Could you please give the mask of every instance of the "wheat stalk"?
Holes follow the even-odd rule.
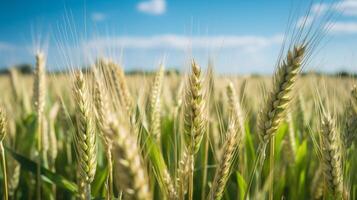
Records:
[[[90,100],[88,97],[88,93],[83,75],[80,71],[76,75],[74,90],[75,97],[77,104],[78,121],[77,122],[78,129],[75,134],[75,146],[77,157],[80,176],[80,184],[84,184],[86,187],[78,187],[85,190],[80,191],[82,198],[89,199],[91,198],[90,189],[90,185],[94,178],[97,162],[96,139],[91,113]]]
[[[95,89],[94,100],[97,113],[97,119],[99,126],[100,132],[99,130],[100,135],[104,142],[105,152],[107,157],[108,171],[108,178],[107,182],[108,188],[108,192],[107,196],[110,198],[114,197],[113,196],[113,175],[112,150],[112,142],[110,138],[109,139],[109,134],[111,134],[111,132],[109,124],[110,116],[109,117],[110,112],[108,103],[108,99],[107,90],[103,84],[102,79],[98,73],[99,72],[96,72],[94,78],[95,76]]]
[[[193,182],[194,160],[194,156],[199,149],[201,141],[205,131],[205,122],[206,124],[205,115],[205,99],[201,77],[201,68],[192,60],[192,71],[190,76],[188,80],[188,84],[186,90],[184,102],[185,106],[184,121],[184,131],[185,133],[184,138],[186,143],[187,157],[187,161],[183,161],[189,165],[188,169],[188,173],[182,173],[182,175],[188,174],[188,189],[189,199],[192,199],[193,191]],[[178,178],[182,180],[186,180],[183,176]],[[184,169],[180,169],[181,171],[185,171]]]
[[[41,199],[41,180],[40,173],[41,157],[43,152],[42,145],[43,130],[42,129],[44,125],[43,124],[43,120],[45,101],[46,84],[45,75],[45,66],[46,62],[45,60],[45,56],[42,52],[38,52],[36,55],[36,64],[34,76],[34,93],[33,95],[34,107],[36,111],[37,117],[37,140],[38,138],[37,145],[38,154],[37,163],[37,190],[36,195],[37,193],[37,199]]]
[[[318,199],[322,199],[324,190],[324,181],[322,172],[322,168],[323,167],[319,166],[315,173],[313,180],[312,179],[311,196],[312,198],[317,200]]]
[[[325,114],[321,116],[321,133],[320,138],[322,154],[322,168],[325,180],[329,188],[335,196],[342,196],[343,192],[343,177],[342,166],[341,143],[339,134],[337,133],[336,126],[334,121],[329,114]]]
[[[221,153],[221,159],[219,164],[216,170],[215,176],[209,196],[209,199],[213,199],[218,200],[222,198],[225,187],[226,184],[231,173],[232,165],[234,161],[235,156],[238,150],[238,145],[239,147],[242,140],[242,139],[239,135],[237,138],[237,130],[235,126],[235,120],[230,120],[229,126],[227,132],[226,140],[223,146],[223,149]]]
[[[264,146],[270,141],[270,173],[272,174],[270,182],[269,195],[269,199],[272,200],[273,198],[274,184],[274,147],[274,136],[281,122],[284,118],[284,114],[291,100],[291,91],[296,81],[298,74],[301,70],[301,64],[303,60],[305,51],[305,46],[303,45],[301,46],[296,46],[293,50],[288,52],[287,58],[282,62],[274,76],[274,82],[272,91],[269,95],[265,105],[259,116],[258,122],[259,134],[261,140]]]
[[[160,134],[161,114],[161,96],[163,84],[164,72],[164,67],[165,66],[161,65],[159,70],[156,74],[155,78],[154,79],[153,85],[151,89],[150,104],[150,132],[154,137],[158,142],[160,138]]]
[[[268,143],[272,137],[273,137],[281,122],[284,118],[284,114],[292,98],[291,93],[297,77],[301,69],[301,64],[303,61],[305,50],[305,45],[294,47],[292,51],[289,51],[287,57],[278,68],[273,78],[274,79],[273,90],[270,92],[262,110],[261,110],[258,121],[259,135],[263,143]]]
[[[238,134],[243,142],[246,134],[245,132],[244,121],[244,115],[241,107],[240,100],[241,98],[237,96],[237,94],[235,90],[232,82],[230,82],[227,87],[227,92],[228,102],[229,114],[230,112],[234,120],[236,120],[236,122],[238,126],[236,127],[237,131]]]
[[[292,97],[291,96],[291,92],[296,81],[298,75],[301,70],[302,63],[304,59],[306,45],[299,45],[288,51],[287,57],[279,64],[278,68],[273,77],[273,90],[269,93],[263,108],[260,112],[258,118],[258,126],[259,136],[261,141],[258,150],[258,158],[255,162],[248,184],[244,199],[246,199],[252,182],[255,171],[259,163],[265,160],[265,152],[267,144],[270,142],[270,172],[272,175],[269,186],[269,199],[273,199],[274,167],[274,136],[281,122],[284,118],[284,114],[287,109]]]
[[[112,77],[115,91],[117,98],[119,98],[120,103],[124,108],[129,117],[131,117],[132,112],[133,108],[133,104],[134,104],[131,96],[129,90],[123,69],[119,66],[112,62],[108,62],[108,65],[112,71]]]
[[[3,141],[6,135],[6,119],[5,114],[2,108],[0,108],[0,148],[1,164],[3,175],[3,183],[4,191],[3,198],[6,200],[8,200],[8,183],[7,178],[6,161],[5,154],[3,145]]]
[[[113,149],[114,161],[116,173],[115,174],[117,177],[118,190],[123,192],[124,199],[133,199],[142,200],[151,199],[151,194],[149,188],[149,184],[147,176],[140,155],[140,151],[136,139],[131,136],[134,136],[129,134],[123,129],[119,129],[118,125],[114,122],[110,122],[110,128],[113,134],[111,135],[114,137],[113,142],[114,142]]]
[[[353,85],[353,89],[351,91],[351,99],[347,107],[347,114],[346,118],[347,118],[345,130],[343,136],[343,140],[345,148],[350,148],[355,141],[357,137],[357,87]]]

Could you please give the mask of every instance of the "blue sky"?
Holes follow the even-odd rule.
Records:
[[[0,67],[23,63],[34,63],[33,53],[39,48],[45,49],[48,55],[48,69],[59,69],[82,65],[91,62],[100,56],[109,57],[122,63],[127,70],[134,69],[155,69],[160,61],[164,59],[168,67],[183,68],[191,56],[195,57],[201,65],[205,66],[210,58],[214,61],[216,70],[223,73],[272,73],[287,25],[289,15],[293,12],[298,14],[294,17],[295,21],[302,20],[309,4],[296,0],[276,0],[272,1],[260,0],[197,0],[193,1],[179,0],[85,0],[34,0],[30,1],[8,0],[0,0]],[[318,53],[306,69],[331,72],[341,70],[357,71],[356,53],[357,49],[357,0],[315,1],[313,3],[312,16],[317,18],[325,13],[328,7],[334,15],[334,25],[321,43]]]

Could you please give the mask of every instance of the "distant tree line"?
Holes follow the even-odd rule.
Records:
[[[303,71],[302,76],[310,75],[313,74],[318,76],[327,75],[337,77],[347,78],[348,77],[353,78],[357,78],[357,73],[353,73],[346,71],[341,71],[334,73],[330,73],[328,74],[320,72],[312,71],[314,72],[310,71],[308,72],[304,72]],[[32,65],[28,64],[19,64],[21,65],[16,65],[12,67],[15,68],[21,73],[24,74],[29,74],[33,73],[33,69]],[[156,71],[149,71],[141,70],[133,69],[135,70],[130,70],[126,71],[126,74],[131,75],[151,75],[156,73]],[[171,68],[166,70],[166,75],[172,75],[174,74],[179,75],[181,74],[180,70],[173,68]],[[58,70],[56,71],[51,71],[51,73],[56,74],[64,74],[70,72],[67,70]],[[5,74],[9,73],[9,68],[5,67],[6,68],[0,69],[0,74]],[[90,68],[86,67],[82,67],[81,69],[83,73],[85,73],[90,72]],[[259,77],[262,75],[260,74],[255,73],[250,75],[253,77]]]

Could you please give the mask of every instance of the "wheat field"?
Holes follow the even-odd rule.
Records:
[[[90,68],[65,74],[46,73],[45,54],[37,54],[34,75],[21,73],[14,68],[0,77],[1,105],[0,120],[2,169],[1,178],[2,186],[0,191],[3,199],[200,199],[357,199],[356,159],[357,99],[356,79],[347,77],[338,77],[309,73],[302,75],[299,69],[303,49],[295,48],[286,57],[287,61],[280,64],[273,76],[231,76],[215,74],[213,67],[202,67],[193,60],[186,74],[168,72],[163,65],[158,66],[156,73],[131,75],[125,74],[121,66],[107,59],[100,59]]]

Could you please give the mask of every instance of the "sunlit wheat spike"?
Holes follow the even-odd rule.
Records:
[[[127,83],[126,78],[124,72],[122,68],[116,64],[112,62],[108,62],[108,66],[111,68],[112,72],[112,78],[114,83],[114,88],[117,98],[119,98],[120,103],[127,113],[129,117],[130,116],[131,116],[134,103],[131,96]]]
[[[184,118],[185,130],[185,140],[190,154],[194,154],[198,151],[203,135],[205,131],[205,119],[206,115],[205,110],[205,98],[203,88],[201,73],[201,68],[192,60],[192,71],[190,77],[189,75],[188,83],[186,87],[185,100],[184,98],[185,108]]]
[[[171,176],[167,170],[164,170],[163,175],[163,180],[166,187],[167,187],[168,195],[167,195],[170,200],[174,200],[178,199],[178,195],[175,187],[171,178]]]
[[[322,168],[325,180],[329,188],[333,193],[338,196],[343,194],[343,178],[342,165],[341,144],[340,137],[337,130],[334,119],[328,114],[321,115],[321,132],[320,139],[322,154]]]
[[[4,139],[6,135],[7,130],[6,129],[7,125],[6,116],[5,118],[5,113],[2,107],[0,107],[0,141],[1,143]]]
[[[108,184],[108,196],[111,197],[113,196],[113,173],[112,150],[112,142],[109,136],[110,133],[111,135],[111,130],[109,125],[110,115],[110,111],[109,107],[108,102],[107,88],[104,85],[104,81],[103,77],[100,76],[99,71],[95,71],[94,77],[95,79],[95,84],[94,101],[96,109],[97,119],[97,120],[99,127],[99,131],[100,135],[104,142],[105,153],[107,158],[108,172],[108,176],[107,180]]]
[[[74,94],[77,105],[77,115],[78,113],[77,122],[78,129],[75,133],[75,146],[77,157],[80,177],[84,183],[88,186],[93,181],[96,169],[97,162],[96,139],[92,117],[91,112],[90,100],[88,97],[88,92],[82,72],[76,73],[74,88]]]
[[[40,52],[36,54],[36,64],[34,76],[34,95],[33,93],[34,106],[38,115],[42,115],[44,110],[45,102],[46,82],[46,76],[45,66],[46,64],[45,57],[44,53]]]
[[[186,143],[186,149],[183,151],[187,151],[187,161],[182,161],[188,164],[188,190],[189,199],[192,199],[193,195],[193,183],[194,161],[195,155],[199,150],[202,139],[205,132],[206,127],[205,92],[203,89],[203,83],[201,75],[201,69],[193,59],[191,66],[191,74],[189,75],[187,84],[185,89],[184,108],[184,139]],[[179,177],[181,181],[187,179],[184,177]],[[179,169],[179,171],[186,172],[186,169]],[[179,191],[183,191],[182,187]],[[187,173],[182,173],[183,176]]]
[[[347,110],[346,121],[346,127],[343,133],[343,140],[345,148],[350,148],[352,144],[356,141],[357,137],[357,89],[356,85],[354,85],[352,90],[351,91],[351,98],[346,110]]]
[[[109,141],[108,134],[110,134],[111,133],[109,125],[110,113],[110,111],[108,103],[108,96],[106,87],[104,85],[102,77],[97,73],[95,73],[94,77],[95,81],[94,90],[94,100],[95,106],[97,113],[97,117],[100,130],[100,134],[103,138],[106,143],[110,142]]]
[[[151,91],[150,98],[150,131],[153,136],[157,141],[160,137],[160,133],[161,115],[161,96],[163,84],[164,74],[164,67],[162,64],[155,76],[153,84],[150,93]]]
[[[187,187],[187,179],[189,171],[189,160],[187,151],[184,151],[178,164],[180,166],[178,166],[176,182],[179,199],[182,199],[184,195],[187,191],[186,189]]]
[[[311,196],[312,198],[318,200],[318,199],[322,199],[324,192],[324,177],[322,173],[322,168],[323,167],[319,166],[315,173],[313,180],[312,179]]]
[[[209,199],[216,200],[218,200],[222,198],[224,190],[226,186],[226,184],[231,173],[232,166],[234,161],[234,158],[237,152],[239,146],[242,140],[242,138],[241,137],[237,137],[237,129],[236,129],[234,120],[231,120],[227,132],[226,140],[223,146],[223,149],[221,153],[221,158],[219,162],[219,165],[217,166],[215,176],[209,196]]]
[[[241,137],[243,141],[245,136],[244,118],[243,111],[242,112],[240,97],[238,97],[232,82],[230,82],[227,87],[227,96],[228,98],[229,114],[230,112],[233,117],[232,118],[236,121],[237,133],[240,134],[240,139]]]
[[[303,61],[305,52],[305,45],[300,45],[302,46],[297,46],[290,50],[286,58],[279,66],[273,78],[274,79],[272,92],[270,92],[262,110],[259,115],[258,123],[259,133],[261,139],[265,144],[273,137],[279,125],[284,118],[284,114],[291,100],[291,92],[296,81],[297,76],[301,69],[301,65]]]
[[[149,181],[144,167],[141,160],[140,151],[136,140],[132,134],[128,134],[125,129],[120,129],[118,125],[114,122],[111,122],[110,125],[111,130],[115,139],[113,139],[113,154],[115,174],[117,178],[118,190],[123,191],[123,195],[124,199],[133,199],[142,200],[151,199],[151,194],[149,188]]]

